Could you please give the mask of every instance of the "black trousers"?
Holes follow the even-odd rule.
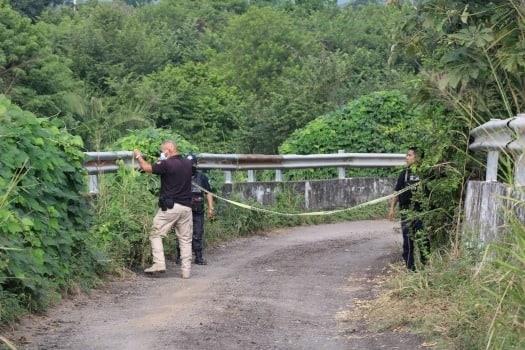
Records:
[[[204,212],[197,212],[193,211],[193,227],[192,248],[193,252],[201,254],[204,248]]]
[[[202,257],[202,253],[204,248],[204,212],[195,212],[194,210],[192,214],[193,220],[192,248],[193,253],[195,253],[197,257]],[[180,256],[180,247],[178,243],[176,248],[177,254],[177,258],[181,257]]]
[[[408,220],[406,217],[402,217],[401,224],[403,239],[403,253],[402,255],[405,262],[407,268],[411,270],[415,270],[415,262],[414,257],[415,243],[418,247],[420,252],[420,259],[423,264],[425,264],[427,255],[430,249],[430,243],[427,236],[423,237],[417,233],[422,230],[423,226],[421,221],[416,219],[412,220]]]

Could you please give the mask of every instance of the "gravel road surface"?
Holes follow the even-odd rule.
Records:
[[[338,321],[338,314],[353,308],[356,299],[370,299],[377,290],[372,280],[391,262],[399,259],[401,236],[394,223],[387,221],[359,221],[287,229],[233,241],[220,246],[209,252],[207,266],[193,266],[193,278],[182,280],[177,266],[170,263],[166,274],[154,279],[140,274],[121,281],[113,281],[88,295],[77,296],[63,302],[45,315],[26,318],[10,336],[22,349],[33,349],[251,349],[418,349],[423,340],[413,335],[395,332],[377,333],[369,331],[363,321],[356,320],[351,327],[345,322]]]

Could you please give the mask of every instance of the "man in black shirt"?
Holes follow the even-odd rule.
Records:
[[[415,270],[414,257],[414,240],[416,233],[423,228],[422,221],[418,218],[409,219],[407,216],[407,211],[410,210],[417,212],[421,212],[421,206],[419,202],[412,199],[413,195],[413,188],[400,194],[391,201],[389,217],[392,221],[395,216],[395,208],[398,201],[401,212],[401,223],[403,238],[403,258],[408,269]],[[406,155],[406,162],[407,166],[400,174],[395,187],[395,191],[399,191],[416,184],[420,181],[420,177],[413,173],[413,166],[420,160],[421,155],[416,148],[410,148]]]
[[[144,160],[139,150],[134,151],[135,157],[138,161],[141,168],[144,172],[160,175],[161,185],[159,199],[159,209],[153,221],[152,231],[150,235],[150,240],[152,248],[153,264],[150,268],[145,269],[145,273],[165,272],[166,267],[162,240],[174,225],[176,229],[177,236],[181,249],[181,269],[183,278],[189,278],[191,273],[192,216],[191,203],[192,199],[191,188],[192,165],[191,161],[184,158],[178,153],[176,144],[172,141],[165,141],[161,147],[161,160],[152,165]]]

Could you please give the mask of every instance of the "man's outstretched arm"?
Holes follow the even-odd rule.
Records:
[[[151,164],[144,160],[142,156],[140,151],[137,149],[134,150],[134,155],[138,162],[140,167],[144,172],[148,173],[152,173],[152,168]]]

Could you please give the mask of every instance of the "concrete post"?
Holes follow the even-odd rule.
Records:
[[[224,176],[226,185],[227,184],[232,184],[232,171],[224,171]]]
[[[255,182],[255,171],[253,170],[249,170],[247,171],[248,175],[248,180],[246,180],[250,183],[251,183]]]
[[[98,179],[98,175],[89,175],[88,178],[88,189],[90,194],[99,194]]]
[[[498,169],[499,151],[489,151],[487,155],[486,176],[486,182],[495,182],[497,181]]]
[[[310,207],[310,200],[311,186],[309,181],[307,181],[305,182],[304,191],[305,205],[305,209],[309,209]]]
[[[346,172],[344,167],[339,167],[338,170],[338,179],[345,179],[346,177]],[[344,154],[345,152],[345,150],[339,150],[338,153],[340,154]]]
[[[521,153],[517,155],[517,157],[515,163],[514,179],[515,185],[520,187],[525,186],[525,153]]]
[[[283,180],[283,175],[282,170],[278,169],[275,172],[275,181],[278,182],[282,182]]]

